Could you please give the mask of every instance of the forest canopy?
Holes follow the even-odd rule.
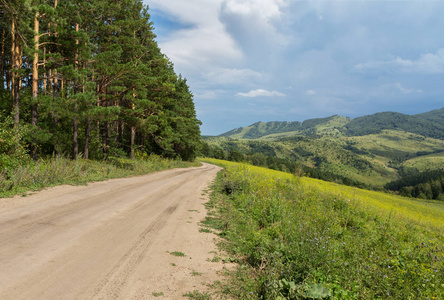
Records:
[[[5,156],[18,158],[28,154],[34,159],[51,155],[69,155],[75,159],[79,157],[99,159],[111,156],[128,156],[132,158],[137,154],[156,154],[171,158],[193,160],[200,141],[200,122],[196,117],[193,97],[185,78],[175,73],[172,62],[163,54],[156,43],[148,8],[139,0],[0,0],[0,81],[0,169]]]

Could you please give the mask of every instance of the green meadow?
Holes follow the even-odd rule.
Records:
[[[225,167],[214,184],[211,200],[208,204],[210,215],[203,224],[214,228],[222,238],[220,245],[227,253],[232,261],[239,262],[237,268],[230,272],[229,280],[217,286],[224,297],[242,299],[444,299],[444,203],[404,198],[393,195],[359,189],[244,164],[211,159],[205,161]]]
[[[421,171],[431,170],[438,169],[444,169],[444,152],[439,152],[441,153],[432,154],[413,158],[404,162],[403,165],[407,167],[419,169],[417,170]]]

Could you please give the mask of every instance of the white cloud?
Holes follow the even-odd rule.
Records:
[[[290,37],[284,35],[279,24],[283,23],[284,8],[287,7],[287,1],[281,0],[223,0],[220,12],[220,19],[226,27],[228,32],[236,39],[238,44],[251,53],[253,49],[261,48],[265,47],[269,49],[278,46],[284,46],[288,45]]]
[[[207,133],[206,126],[216,133],[219,124],[229,124],[228,114],[222,113],[227,108],[240,113],[232,117],[233,123],[239,122],[238,116],[252,114],[248,121],[270,120],[271,108],[279,112],[279,118],[292,120],[297,116],[301,120],[339,113],[352,116],[364,115],[377,109],[393,108],[395,103],[404,109],[408,103],[430,108],[434,99],[442,98],[444,87],[439,83],[444,72],[444,47],[438,38],[442,32],[444,6],[443,1],[326,1],[265,0],[144,0],[149,6],[159,35],[157,40],[162,50],[174,63],[176,71],[186,77],[195,96],[196,106],[200,115],[205,112],[203,132]],[[251,108],[257,109],[258,113],[250,112]]]
[[[388,73],[399,72],[406,73],[429,74],[444,74],[444,48],[440,48],[436,53],[437,54],[431,53],[422,54],[419,59],[415,60],[404,59],[400,57],[396,57],[395,59],[387,61],[380,61],[370,62],[358,64],[354,66],[354,70],[360,72],[366,73],[367,72],[379,72]]]
[[[213,63],[221,64],[239,61],[243,57],[243,53],[239,49],[232,37],[227,32],[224,25],[219,20],[219,10],[223,0],[192,0],[188,1],[178,0],[150,0],[148,3],[151,9],[155,9],[161,11],[183,23],[192,25],[185,28],[180,28],[171,31],[168,36],[163,36],[158,38],[159,44],[163,52],[182,70],[198,69],[205,65]]]
[[[281,9],[286,5],[285,1],[281,0],[225,0],[224,4],[226,12],[240,14],[245,15],[249,15],[253,14],[263,21],[268,21],[271,19],[280,17],[281,13]]]
[[[225,32],[222,27],[217,26],[213,28],[208,27],[204,28],[200,27],[196,28],[178,31],[172,34],[173,36],[164,42],[160,42],[161,49],[175,64],[188,69],[200,69],[203,65],[214,64],[216,61],[222,64],[239,60],[243,55],[241,51],[236,47],[235,43]]]
[[[258,97],[283,97],[286,95],[282,93],[277,91],[269,91],[262,89],[257,89],[255,90],[251,90],[250,92],[246,93],[237,93],[238,96],[245,97],[253,98]]]
[[[395,84],[390,84],[382,87],[393,92],[399,92],[403,94],[422,93],[423,91],[419,89],[410,89],[405,87],[399,83],[393,83]]]
[[[232,85],[243,84],[243,85],[247,82],[255,81],[260,79],[264,77],[264,74],[254,71],[250,69],[224,68],[220,68],[214,67],[204,73],[204,78],[212,84],[227,85]]]

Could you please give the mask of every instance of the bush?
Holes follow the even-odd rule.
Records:
[[[26,128],[21,128],[17,134],[13,127],[13,120],[11,116],[5,114],[0,112],[0,118],[2,119],[0,122],[0,171],[8,171],[16,168],[28,160],[21,138],[24,133]]]

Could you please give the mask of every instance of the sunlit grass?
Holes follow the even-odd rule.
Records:
[[[300,178],[290,174],[247,165],[215,160],[204,160],[224,166],[225,170],[220,174],[212,196],[211,205],[218,208],[221,221],[216,228],[226,240],[224,247],[231,257],[237,256],[241,264],[233,274],[233,285],[223,290],[238,299],[301,299],[307,298],[354,299],[444,299],[444,222],[443,203],[408,199],[386,194],[343,186],[308,178]]]
[[[416,199],[409,198],[378,192],[360,189],[323,181],[309,178],[300,178],[304,185],[317,189],[321,192],[346,198],[355,201],[366,208],[376,210],[382,214],[390,214],[392,218],[408,219],[420,224],[427,226],[432,226],[444,230],[444,202],[440,201]]]
[[[420,171],[432,170],[437,169],[444,169],[444,149],[443,152],[413,158],[404,162],[403,165],[407,167],[416,168]]]
[[[403,151],[407,153],[414,153],[422,151],[431,152],[438,150],[444,150],[444,146],[441,140],[426,137],[412,133],[402,131],[388,130],[383,130],[381,133],[362,136],[349,137],[348,139],[357,143],[357,147],[369,150],[373,149],[378,150],[392,150]]]

